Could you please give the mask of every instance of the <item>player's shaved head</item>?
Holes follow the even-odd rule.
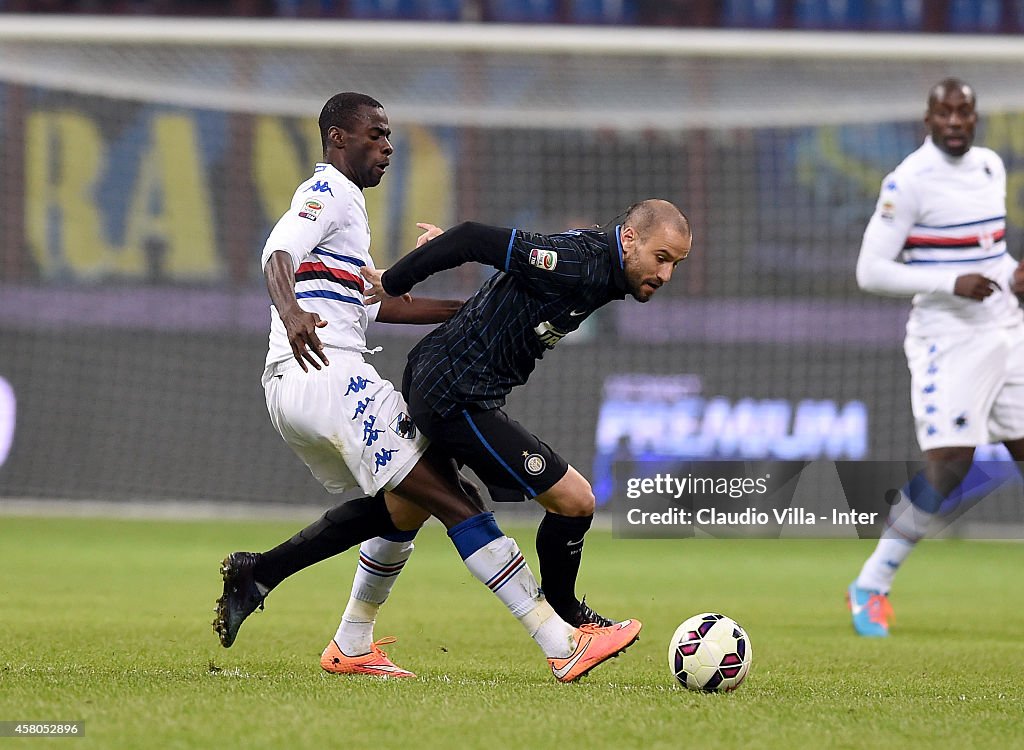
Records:
[[[325,103],[318,121],[323,147],[326,153],[328,141],[328,132],[330,128],[335,126],[347,131],[352,131],[358,123],[359,119],[363,116],[363,108],[383,109],[383,105],[375,99],[365,94],[354,92],[343,92],[335,95]]]
[[[974,92],[971,86],[959,78],[949,77],[939,82],[930,90],[925,120],[932,141],[940,150],[955,158],[961,157],[970,149],[973,142],[977,120],[976,101]]]
[[[648,199],[632,205],[626,212],[621,225],[620,240],[621,256],[628,290],[637,301],[646,302],[660,287],[671,279],[675,267],[687,257],[691,249],[692,235],[689,220],[676,206],[666,200]]]
[[[973,88],[967,82],[955,77],[948,77],[933,86],[929,92],[928,101],[929,110],[934,107],[945,98],[950,91],[958,90],[962,92],[965,99],[976,107],[976,97]]]
[[[623,227],[631,227],[641,235],[647,235],[652,228],[657,227],[672,228],[687,238],[691,236],[690,224],[688,218],[673,204],[667,201],[658,199],[647,199],[634,204],[627,209],[623,222]]]

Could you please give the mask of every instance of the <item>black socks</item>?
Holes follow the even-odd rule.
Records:
[[[254,570],[255,581],[271,590],[286,578],[302,569],[340,553],[368,539],[398,532],[391,520],[382,492],[373,497],[364,497],[352,500],[329,510],[318,520],[300,531],[289,540],[262,554]]]
[[[541,578],[541,587],[548,601],[559,616],[570,623],[574,621],[579,604],[575,594],[575,585],[581,562],[584,537],[591,525],[594,516],[571,517],[546,512],[538,528],[536,542]]]

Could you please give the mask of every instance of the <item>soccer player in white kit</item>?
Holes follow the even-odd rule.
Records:
[[[930,89],[925,120],[930,135],[884,180],[876,207],[864,235],[856,270],[859,287],[881,295],[914,297],[904,346],[911,375],[911,401],[918,441],[925,456],[925,470],[906,486],[892,510],[878,545],[846,593],[855,631],[862,636],[887,637],[892,610],[888,594],[898,568],[927,531],[944,501],[965,496],[979,486],[970,472],[976,446],[1002,441],[1016,462],[1024,458],[1024,318],[1017,297],[1024,272],[1006,251],[1006,175],[1002,159],[992,150],[972,145],[977,120],[975,91],[960,79],[948,78]]]
[[[359,486],[368,496],[340,504],[290,539],[264,553],[234,552],[221,563],[224,586],[213,625],[224,647],[231,647],[245,618],[262,605],[268,593],[289,575],[362,542],[359,566],[341,628],[321,655],[321,666],[331,673],[402,677],[415,676],[392,662],[372,638],[374,616],[412,550],[412,536],[431,513],[441,520],[469,570],[506,605],[544,652],[555,678],[571,682],[632,644],[640,627],[574,628],[558,617],[545,599],[514,540],[504,535],[470,483],[460,477],[455,462],[432,451],[409,419],[403,396],[364,359],[368,322],[437,323],[453,315],[460,302],[396,297],[367,308],[360,268],[372,267],[369,226],[362,190],[379,184],[393,154],[387,117],[381,104],[365,94],[344,92],[329,99],[319,119],[325,159],[295,191],[290,206],[268,237],[261,259],[273,307],[269,347],[263,379],[268,410],[276,430],[329,492],[339,493]]]

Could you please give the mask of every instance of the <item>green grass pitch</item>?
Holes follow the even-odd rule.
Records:
[[[0,747],[117,748],[642,748],[817,748],[1012,747],[1022,742],[1024,642],[1024,544],[941,541],[922,543],[901,574],[893,600],[897,615],[892,638],[867,642],[852,635],[842,593],[874,543],[855,541],[618,540],[599,530],[588,537],[581,587],[599,611],[643,620],[641,642],[576,685],[556,684],[536,646],[491,595],[466,572],[438,524],[421,532],[415,554],[378,619],[377,636],[399,636],[388,653],[420,678],[394,682],[327,675],[318,668],[319,653],[333,634],[352,580],[354,550],[294,576],[268,598],[266,611],[250,617],[232,650],[221,650],[210,627],[214,599],[220,594],[219,559],[234,549],[266,549],[292,533],[301,523],[112,521],[0,517],[0,720],[86,721],[84,739],[0,739]],[[711,609],[736,618],[750,633],[754,656],[751,675],[736,693],[704,695],[675,688],[666,667],[667,640],[681,619]],[[536,569],[532,527],[509,528]]]

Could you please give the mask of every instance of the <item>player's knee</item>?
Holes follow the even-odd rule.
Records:
[[[401,531],[412,531],[420,528],[431,515],[423,510],[414,506],[391,512],[391,519],[396,528]]]
[[[567,472],[556,484],[535,499],[548,510],[563,516],[577,517],[590,516],[594,514],[596,502],[595,497],[590,484],[580,473],[570,466]]]
[[[399,531],[412,531],[420,528],[430,516],[429,512],[421,507],[399,497],[392,493],[386,493],[385,498],[388,511],[392,522]]]
[[[589,484],[584,482],[582,486],[574,486],[571,492],[563,492],[554,496],[549,503],[543,503],[547,509],[564,516],[575,517],[593,516],[595,509],[595,498]]]
[[[591,516],[595,513],[596,499],[588,483],[586,489],[578,494],[574,499],[573,511],[575,512],[570,515],[581,516]]]

